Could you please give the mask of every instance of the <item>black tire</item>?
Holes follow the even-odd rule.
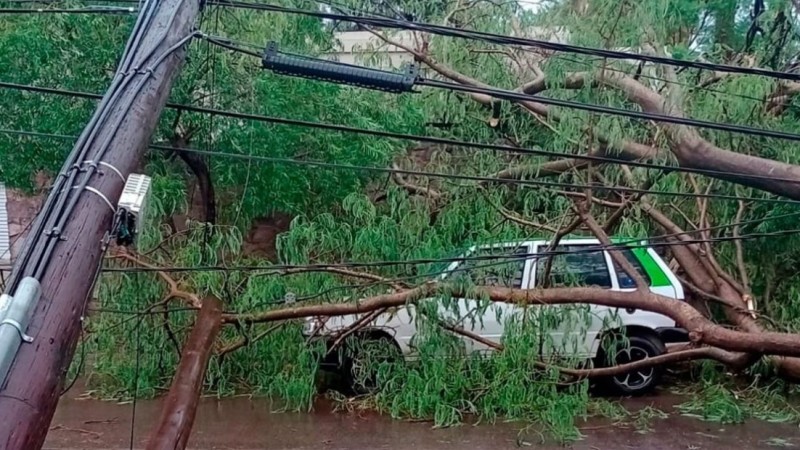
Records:
[[[401,355],[399,345],[391,338],[383,334],[371,333],[364,333],[348,339],[343,349],[344,353],[342,363],[342,374],[350,391],[357,395],[366,395],[375,393],[379,388],[377,376],[377,371],[379,364],[397,362]]]
[[[595,367],[608,367],[636,361],[661,355],[666,353],[666,346],[655,333],[642,330],[630,330],[627,336],[627,347],[622,338],[622,345],[614,347],[615,336],[608,336],[603,340],[595,362]],[[600,385],[615,394],[630,396],[638,396],[650,393],[660,382],[665,370],[660,366],[654,366],[649,368],[634,371],[598,380]],[[609,359],[608,354],[616,350],[613,358]]]

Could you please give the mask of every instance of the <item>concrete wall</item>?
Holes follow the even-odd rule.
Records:
[[[385,69],[399,68],[404,64],[413,62],[413,57],[402,49],[398,47],[389,45],[373,34],[365,31],[348,31],[336,33],[337,51],[328,53],[329,58],[343,63],[367,66]],[[415,48],[412,32],[407,31],[398,31],[387,34],[393,39],[404,45]]]

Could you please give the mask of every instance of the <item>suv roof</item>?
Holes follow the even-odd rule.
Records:
[[[478,248],[506,247],[528,245],[548,243],[551,239],[535,238],[517,241],[509,241],[478,245],[474,245],[467,248],[468,252]],[[559,240],[559,245],[582,244],[600,244],[600,240],[595,237],[568,236]],[[609,239],[614,243],[631,244],[646,245],[647,241],[645,238],[613,237]]]

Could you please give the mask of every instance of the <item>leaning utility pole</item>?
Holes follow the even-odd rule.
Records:
[[[127,178],[137,167],[148,146],[173,83],[183,63],[187,44],[191,39],[201,0],[145,0],[112,84],[64,165],[15,265],[7,295],[0,297],[0,327],[13,327],[19,332],[19,340],[14,342],[15,356],[4,385],[0,386],[0,448],[4,450],[23,450],[40,449],[44,443],[82,327],[82,316],[101,265],[105,247],[114,234],[112,224],[117,223],[117,204]],[[28,326],[20,326],[20,319],[3,320],[3,310],[12,305],[18,311],[32,305],[29,316],[17,314]],[[23,290],[21,303],[13,295]]]

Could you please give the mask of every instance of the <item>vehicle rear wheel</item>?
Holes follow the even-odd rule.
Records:
[[[352,337],[346,341],[344,348],[344,354],[342,371],[349,389],[357,395],[363,395],[375,393],[379,387],[379,374],[382,370],[386,370],[388,364],[398,362],[401,358],[400,349],[394,340],[387,336],[381,334],[365,333]]]
[[[629,333],[627,337],[627,346],[621,335],[612,335],[603,340],[602,345],[597,357],[596,366],[601,367],[610,367],[654,357],[666,353],[666,348],[663,342],[653,333],[635,330]],[[659,366],[640,369],[599,380],[601,384],[617,394],[636,396],[649,393],[657,386],[663,375],[664,370]]]

